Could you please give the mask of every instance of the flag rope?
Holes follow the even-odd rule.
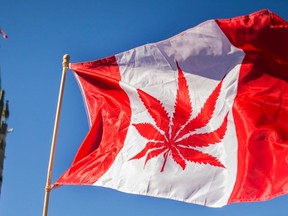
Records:
[[[48,167],[46,185],[45,190],[45,194],[43,206],[43,212],[42,216],[47,216],[48,212],[49,196],[50,198],[51,185],[52,171],[54,160],[55,151],[56,147],[56,143],[58,132],[58,128],[60,116],[60,113],[62,105],[62,101],[66,76],[67,70],[69,66],[70,55],[66,54],[63,56],[63,60],[62,64],[63,68],[62,71],[62,75],[59,92],[58,101],[56,112],[55,119],[53,134],[52,138],[50,154]]]

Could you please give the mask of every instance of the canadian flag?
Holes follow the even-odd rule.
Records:
[[[173,199],[213,207],[218,207],[235,202],[267,200],[288,192],[288,23],[277,15],[268,10],[262,10],[249,15],[228,19],[210,20],[161,42],[145,45],[104,59],[88,62],[71,64],[70,69],[74,71],[82,92],[91,128],[85,140],[79,149],[71,166],[54,185],[91,185],[108,187],[125,192]]]
[[[0,33],[3,37],[3,38],[7,40],[8,38],[8,36],[1,28],[0,26]]]

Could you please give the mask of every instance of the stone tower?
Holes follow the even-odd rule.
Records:
[[[0,129],[0,192],[1,194],[1,189],[3,177],[3,168],[5,156],[6,137],[7,131],[7,122],[9,115],[9,111],[8,102],[7,100],[4,104],[4,98],[5,94],[4,90],[0,89]]]

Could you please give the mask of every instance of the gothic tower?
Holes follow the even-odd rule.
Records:
[[[4,104],[4,98],[5,94],[4,90],[0,89],[0,115],[1,113],[0,120],[0,192],[1,194],[1,189],[3,177],[3,169],[5,154],[6,139],[7,129],[7,122],[9,115],[9,111],[8,102],[7,100]]]

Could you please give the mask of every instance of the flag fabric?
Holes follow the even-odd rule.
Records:
[[[0,28],[0,33],[3,37],[3,38],[7,40],[8,39],[8,35]]]
[[[71,64],[70,68],[74,73],[82,92],[91,129],[79,149],[71,166],[55,183],[54,187],[64,185],[91,185],[108,187],[124,192],[166,198],[213,207],[220,207],[229,203],[267,200],[288,193],[288,41],[288,22],[269,10],[262,10],[248,15],[227,19],[210,20],[161,42],[144,45],[116,55],[95,61]]]

